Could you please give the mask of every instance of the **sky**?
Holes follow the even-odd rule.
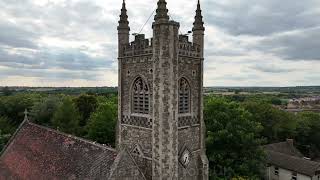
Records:
[[[0,86],[88,86],[92,87],[101,86],[117,86],[117,29],[122,0],[0,0]],[[320,0],[201,0],[206,30],[205,42],[204,86],[287,86],[320,85]],[[196,8],[196,0],[167,0],[169,13],[173,20],[180,22],[180,32],[184,34],[191,30]],[[127,6],[131,33],[139,33],[141,29],[155,8],[157,0],[127,0]],[[142,30],[151,39],[153,16]]]

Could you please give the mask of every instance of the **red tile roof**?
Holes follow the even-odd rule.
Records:
[[[0,180],[9,178],[12,179],[106,179],[110,174],[110,170],[118,154],[116,150],[79,138],[72,136],[25,121],[21,127],[17,132],[3,153],[0,158]]]

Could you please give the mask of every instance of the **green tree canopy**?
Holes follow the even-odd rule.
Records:
[[[87,123],[87,121],[91,115],[96,109],[98,105],[98,103],[97,98],[93,95],[88,95],[84,94],[74,99],[74,101],[78,109],[82,116],[82,118],[80,122],[79,123],[80,126],[85,126]]]
[[[320,114],[318,113],[309,112],[305,112],[303,113],[299,113],[297,116],[298,125],[297,128],[297,135],[296,139],[301,148],[303,149],[308,156],[320,156],[320,155],[316,154],[318,155],[309,154],[311,149],[318,149],[319,152],[320,150]]]
[[[2,130],[0,130],[0,153],[8,141],[11,135],[9,134],[4,134]]]
[[[1,117],[0,115],[0,130],[1,130],[3,134],[13,134],[15,130],[15,127],[11,124],[10,123],[8,118],[6,117]]]
[[[77,134],[79,129],[79,124],[80,116],[78,111],[71,98],[69,97],[65,97],[62,103],[58,108],[55,113],[52,120],[53,126],[63,132],[71,134]]]
[[[12,95],[14,91],[10,89],[10,88],[6,86],[7,87],[3,87],[2,90],[2,92],[4,96],[8,96]]]
[[[273,142],[277,142],[285,140],[288,138],[294,138],[296,134],[296,123],[294,115],[292,114],[276,108],[269,104],[261,102],[247,102],[243,104],[246,110],[247,109],[252,115],[252,119],[257,122],[261,123],[263,127],[261,134],[264,137],[269,141],[269,143]]]
[[[50,95],[52,96],[45,97],[38,102],[34,104],[31,110],[31,113],[30,113],[34,122],[38,124],[48,126],[52,126],[51,121],[55,112],[61,104],[61,98],[62,97]]]
[[[24,118],[24,113],[25,109],[31,109],[31,108],[35,102],[39,101],[41,97],[41,95],[37,94],[19,94],[11,96],[3,97],[0,100],[0,116],[6,116],[11,124],[17,127],[23,120]]]
[[[108,144],[114,146],[115,142],[115,131],[117,116],[117,105],[109,102],[107,103],[100,104],[96,112],[91,115],[87,128],[88,128],[88,137],[93,140],[103,144]]]
[[[204,112],[208,135],[207,136],[207,154],[209,159],[211,172],[213,174],[212,179],[225,178],[230,179],[237,176],[246,177],[250,179],[254,179],[259,177],[264,164],[264,152],[260,146],[263,141],[259,136],[260,131],[263,129],[259,122],[252,121],[252,115],[237,103],[224,101],[226,99],[216,98],[212,98],[207,101]]]

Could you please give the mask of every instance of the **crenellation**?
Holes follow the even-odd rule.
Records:
[[[146,39],[144,34],[139,34],[135,35],[135,40],[125,46],[124,47],[123,51],[124,53],[124,57],[137,56],[148,55],[152,55],[153,53],[152,49],[153,51],[152,43],[153,45],[153,40],[152,38],[148,39]]]
[[[200,58],[200,46],[198,44],[194,44],[190,42],[181,42],[180,40],[179,45],[179,56],[191,57]]]

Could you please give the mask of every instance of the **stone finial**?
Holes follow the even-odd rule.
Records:
[[[158,6],[156,12],[156,14],[154,20],[157,21],[163,20],[167,21],[169,20],[168,11],[167,7],[166,6],[167,4],[165,0],[159,0],[157,4]]]
[[[193,31],[200,30],[204,31],[205,30],[204,25],[203,19],[202,12],[200,4],[200,0],[198,0],[196,13],[195,20],[193,24],[194,25],[193,30]]]
[[[125,0],[123,0],[121,12],[120,16],[120,20],[118,21],[119,23],[118,30],[123,29],[130,30],[129,25],[128,17],[127,12]]]
[[[25,109],[24,113],[25,117],[24,115],[24,121],[28,121],[28,115],[29,113],[27,109]]]

